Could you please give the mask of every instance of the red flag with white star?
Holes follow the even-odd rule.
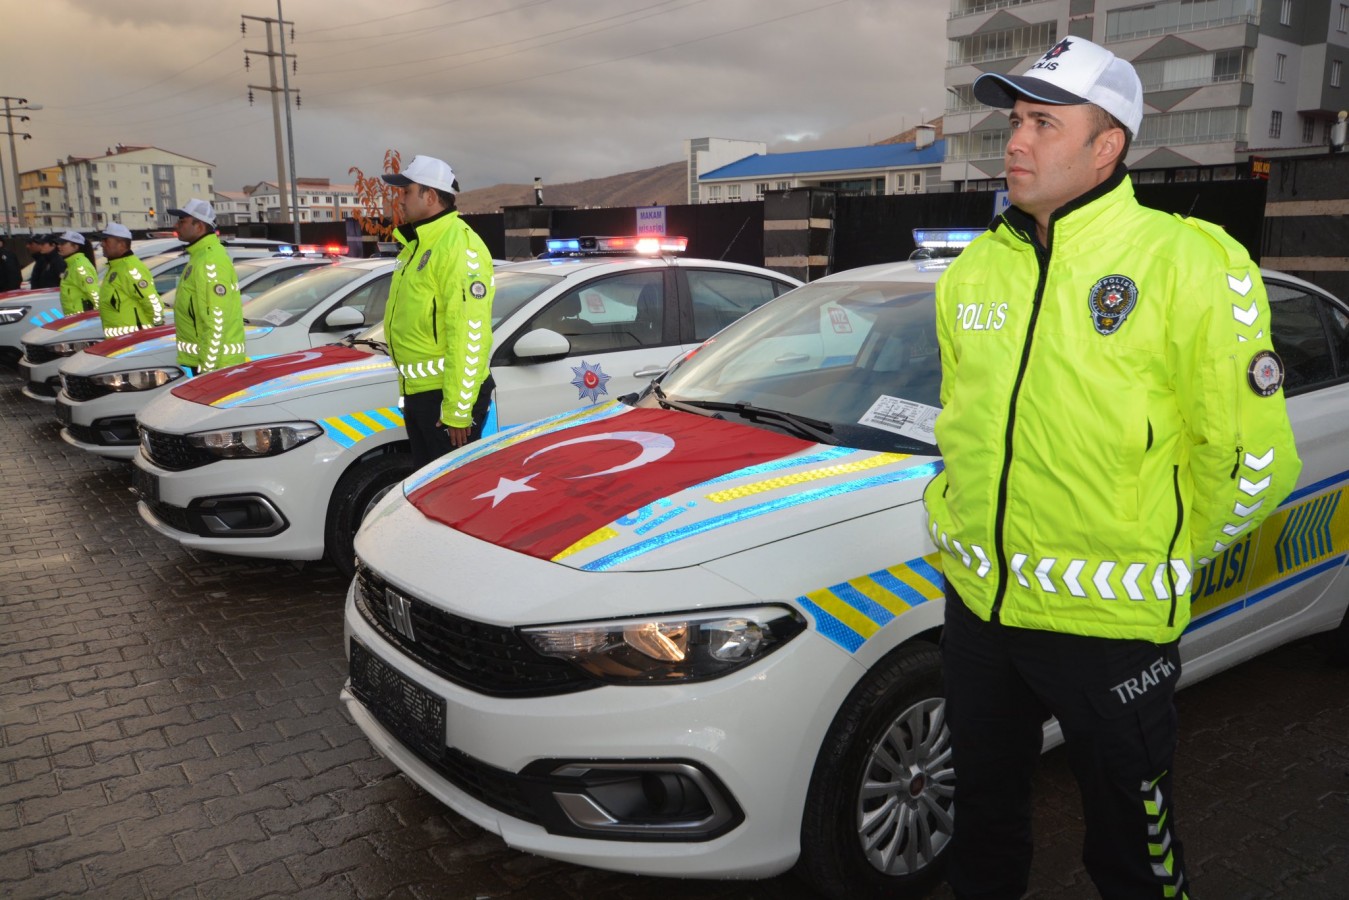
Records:
[[[297,372],[347,362],[369,359],[370,354],[352,347],[337,345],[330,345],[319,348],[304,350],[253,361],[208,373],[182,383],[172,390],[175,395],[186,400],[208,405],[248,387]]]
[[[737,470],[797,453],[814,446],[808,441],[750,426],[688,413],[655,409],[634,409],[625,414],[538,436],[503,448],[445,474],[412,492],[407,499],[425,516],[473,536],[539,558],[550,559],[580,539],[620,517],[685,488]]]

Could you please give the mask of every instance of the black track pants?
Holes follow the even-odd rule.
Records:
[[[420,468],[454,449],[447,430],[436,426],[440,416],[442,400],[442,391],[434,390],[409,395],[404,398],[403,413],[414,465]],[[489,409],[495,382],[489,377],[479,390],[479,394],[472,411],[472,427],[469,441],[476,441],[481,437]]]

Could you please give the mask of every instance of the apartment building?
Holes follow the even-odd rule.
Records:
[[[1344,68],[1349,59],[1349,2],[1334,0],[1084,0],[951,0],[947,29],[949,52],[945,81],[946,92],[944,180],[968,183],[971,188],[1002,188],[1003,149],[1009,134],[1006,112],[981,105],[973,98],[973,81],[981,74],[1018,72],[1063,37],[1086,37],[1134,63],[1145,91],[1145,117],[1127,160],[1139,181],[1225,180],[1250,176],[1252,158],[1307,153],[1326,148],[1339,111],[1349,107]]]
[[[57,165],[21,172],[19,185],[23,214],[20,218],[34,231],[53,231],[71,228],[71,214],[67,206],[61,165]]]
[[[358,207],[355,184],[332,184],[328,178],[300,178],[295,181],[296,200],[300,222],[327,222],[340,221],[352,215]],[[283,215],[280,192],[277,181],[265,181],[245,187],[243,193],[247,199],[247,219],[238,219],[239,222],[282,222],[291,221],[289,214]],[[288,189],[287,202],[289,206],[290,193]]]
[[[155,147],[118,144],[100,156],[68,157],[61,163],[65,205],[70,217],[70,227],[82,230],[100,228],[112,222],[118,222],[132,229],[172,227],[175,219],[167,212],[192,198],[213,199],[213,164]]]

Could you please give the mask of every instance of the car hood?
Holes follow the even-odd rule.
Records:
[[[751,426],[682,412],[627,407],[613,402],[591,410],[570,413],[505,432],[446,457],[408,479],[402,487],[406,501],[425,519],[503,548],[584,571],[650,571],[691,566],[920,499],[923,486],[942,466],[938,459],[817,444]]]
[[[24,335],[24,344],[42,345],[82,339],[102,338],[103,330],[100,314],[96,311],[88,311],[50,321],[44,321]]]
[[[175,325],[163,325],[104,340],[85,351],[94,356],[118,361],[132,359],[138,362],[172,362],[176,360],[177,347]],[[271,326],[263,327],[245,325],[244,330],[246,341],[253,341],[275,330]]]
[[[229,368],[193,379],[174,388],[173,393],[179,398],[200,404],[220,408],[270,405],[383,381],[396,381],[396,370],[387,356],[344,345],[329,345],[324,347],[285,354]],[[396,389],[391,389],[390,398],[396,394]]]

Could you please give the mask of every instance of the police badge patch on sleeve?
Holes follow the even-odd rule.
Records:
[[[1115,274],[1099,279],[1089,292],[1089,306],[1095,328],[1101,335],[1110,335],[1118,330],[1137,303],[1138,291],[1136,284],[1126,276]]]
[[[1284,368],[1280,357],[1273,350],[1261,350],[1251,360],[1248,367],[1248,381],[1252,390],[1259,396],[1268,397],[1274,394],[1282,387],[1284,380]]]
[[[224,296],[227,292],[227,288],[222,284],[216,284],[213,290],[219,296]]]
[[[429,248],[421,257],[416,270],[420,271],[425,268],[429,261],[432,252]]]
[[[93,284],[95,279],[92,277],[88,277],[87,275],[86,279],[86,283],[89,284]]]
[[[486,286],[483,282],[474,280],[470,287],[470,292],[474,298],[480,299],[486,296],[487,290]]]
[[[138,287],[143,288],[148,287],[148,283],[145,279],[138,282]]]

